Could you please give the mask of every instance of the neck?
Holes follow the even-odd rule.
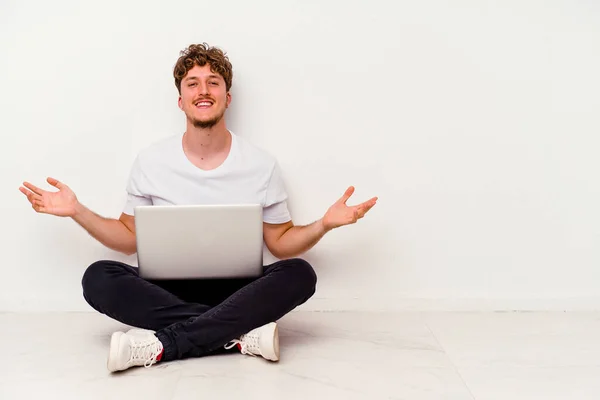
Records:
[[[187,154],[191,156],[206,158],[228,151],[231,141],[231,136],[225,125],[223,120],[211,128],[198,128],[188,121],[186,131],[183,138],[183,144]]]

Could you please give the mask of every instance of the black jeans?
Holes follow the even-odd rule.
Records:
[[[150,281],[140,278],[136,268],[117,261],[98,261],[89,266],[82,279],[83,297],[96,310],[125,324],[140,328],[154,330],[164,347],[163,361],[201,356],[220,351],[228,342],[253,329],[277,320],[307,300],[314,294],[316,286],[316,274],[309,263],[301,259],[287,259],[264,267],[264,274],[256,279],[167,280]]]

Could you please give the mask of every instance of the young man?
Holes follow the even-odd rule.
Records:
[[[264,267],[264,274],[257,279],[226,279],[222,280],[150,281],[140,278],[135,267],[109,260],[94,262],[85,272],[82,281],[84,299],[96,310],[127,325],[138,327],[127,332],[116,332],[112,335],[107,366],[111,372],[143,365],[148,367],[157,362],[200,356],[231,350],[276,361],[280,358],[276,321],[308,299],[315,293],[316,275],[309,263],[295,257],[313,247],[329,230],[358,221],[376,203],[377,197],[356,206],[345,205],[354,190],[351,186],[327,211],[321,219],[307,226],[294,226],[286,204],[287,197],[277,163],[272,157],[226,129],[224,115],[231,101],[232,67],[227,57],[220,49],[201,44],[190,46],[182,52],[174,68],[175,83],[179,93],[178,105],[188,119],[185,133],[168,137],[142,151],[135,160],[127,187],[128,199],[119,220],[103,218],[82,205],[69,187],[53,178],[46,179],[58,192],[45,191],[27,182],[20,188],[36,212],[72,218],[92,236],[109,248],[127,254],[136,253],[134,207],[139,205],[180,204],[257,203],[263,206],[264,240],[268,248],[280,261]]]

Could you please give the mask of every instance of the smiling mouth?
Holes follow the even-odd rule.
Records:
[[[209,101],[200,101],[195,103],[194,102],[195,107],[200,109],[204,109],[209,108],[213,105],[213,102]]]

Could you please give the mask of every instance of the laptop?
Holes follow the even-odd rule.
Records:
[[[263,274],[263,223],[262,206],[258,204],[247,205],[166,205],[138,206],[134,208],[139,276],[145,279],[202,279],[225,278],[253,278]]]

